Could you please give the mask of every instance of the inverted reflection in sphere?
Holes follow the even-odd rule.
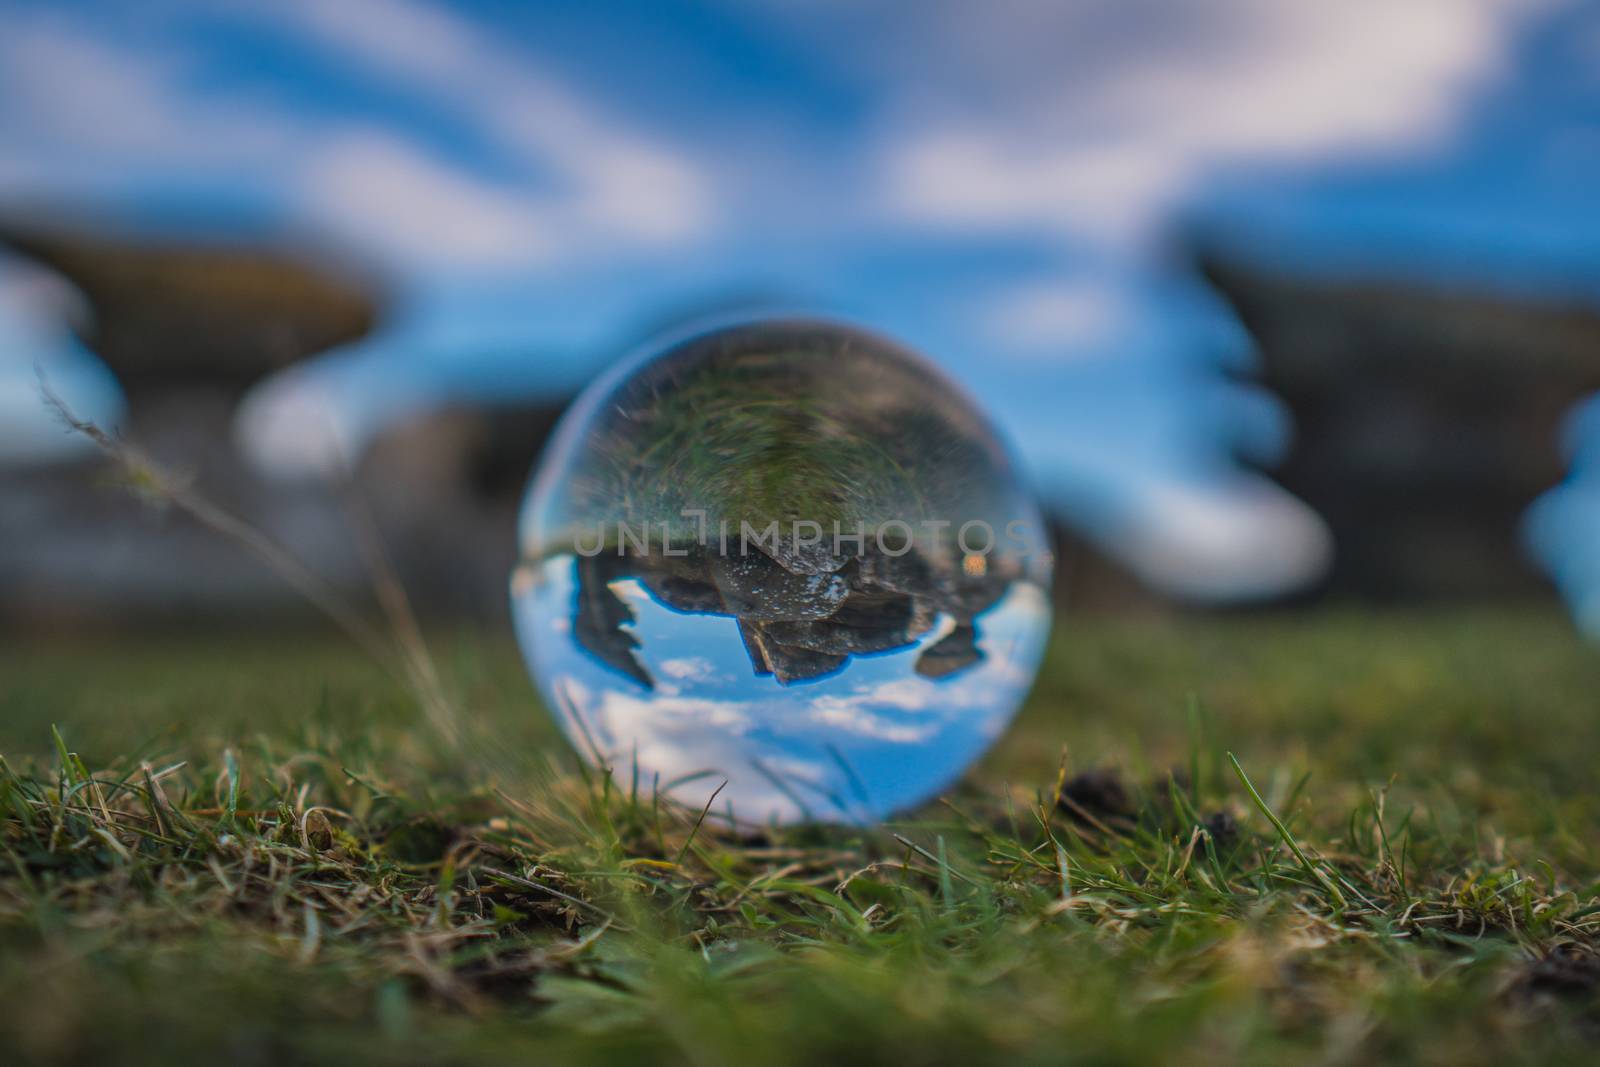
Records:
[[[966,397],[923,360],[874,335],[828,323],[784,321],[740,325],[694,336],[632,362],[591,386],[563,419],[523,505],[513,604],[519,639],[533,675],[568,736],[585,757],[690,806],[702,806],[725,781],[715,809],[745,822],[873,819],[923,801],[955,780],[999,735],[1030,686],[1049,626],[1049,561],[1043,524],[992,430]]]

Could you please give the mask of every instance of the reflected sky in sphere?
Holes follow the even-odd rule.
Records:
[[[1050,625],[1050,559],[1043,522],[994,432],[964,396],[922,359],[881,338],[839,325],[799,320],[745,323],[694,335],[632,359],[592,387],[566,416],[531,486],[521,517],[521,561],[512,578],[513,617],[528,666],[568,738],[585,758],[689,806],[703,806],[720,787],[715,810],[744,822],[869,821],[918,804],[952,783],[1003,731],[1032,682]]]

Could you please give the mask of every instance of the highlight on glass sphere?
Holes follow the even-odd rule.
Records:
[[[513,614],[523,654],[546,700],[579,753],[629,783],[698,809],[715,797],[714,812],[742,824],[871,821],[914,806],[952,784],[999,736],[1030,687],[1048,633],[1050,560],[1043,522],[993,430],[968,398],[925,360],[878,336],[833,323],[797,320],[737,324],[694,335],[627,362],[589,388],[565,416],[534,477],[520,515],[520,562],[512,577]]]

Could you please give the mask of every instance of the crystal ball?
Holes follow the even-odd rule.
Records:
[[[824,321],[763,321],[729,325],[673,339],[626,361],[589,387],[562,418],[520,508],[519,561],[510,584],[519,645],[542,695],[579,753],[646,797],[654,793],[745,825],[810,821],[863,823],[909,808],[950,786],[1001,734],[1030,687],[1049,632],[1051,562],[1046,527],[991,424],[964,393],[923,358],[872,333]]]

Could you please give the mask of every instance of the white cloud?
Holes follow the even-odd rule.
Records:
[[[191,72],[180,54],[153,48],[136,49],[56,17],[11,18],[0,40],[0,83],[8,100],[3,123],[17,144],[27,145],[31,155],[76,158],[89,166],[107,158],[168,167],[255,164],[277,158],[294,144],[298,124],[292,117],[241,98],[190,91],[185,83]]]
[[[617,773],[627,775],[633,761],[663,785],[711,771],[671,790],[671,798],[691,808],[703,806],[726,778],[729,782],[718,804],[732,803],[739,818],[751,821],[793,821],[804,814],[793,798],[753,767],[753,757],[791,783],[821,785],[832,772],[828,765],[799,759],[777,747],[752,744],[745,736],[750,725],[748,707],[740,702],[655,696],[642,699],[610,688],[597,695],[575,679],[565,678],[556,687],[558,710],[572,723],[582,723],[568,733],[575,738],[591,737],[601,756]]]
[[[888,157],[889,196],[896,209],[920,221],[980,228],[1043,224],[1110,241],[1135,233],[1152,220],[1152,209],[1177,196],[1186,176],[1176,162],[1136,143],[1092,145],[1061,149],[1039,144],[1036,134],[1013,135],[983,125],[929,132],[890,149]]]
[[[702,657],[681,657],[665,659],[659,665],[659,671],[668,677],[679,680],[696,681],[705,681],[715,676],[717,670],[710,661]]]
[[[1302,502],[1263,477],[1239,475],[1225,485],[1209,486],[1157,483],[1141,486],[1133,495],[1133,507],[1114,528],[1095,532],[1102,546],[1144,580],[1176,595],[1210,601],[1247,600],[1309,585],[1325,574],[1333,556],[1333,539],[1324,521]]]
[[[751,708],[746,702],[698,697],[652,695],[647,698],[636,697],[618,690],[608,690],[602,698],[599,709],[602,720],[613,732],[622,735],[648,722],[663,722],[676,725],[691,725],[696,728],[708,728],[736,737],[748,732],[752,725]]]
[[[243,455],[263,472],[276,477],[335,476],[349,470],[368,430],[354,405],[340,404],[338,395],[303,367],[292,367],[252,389],[240,405],[233,424],[234,441]]]
[[[341,56],[405,88],[453,107],[462,120],[480,129],[527,163],[551,174],[561,189],[556,206],[578,229],[633,244],[671,243],[697,235],[711,223],[711,180],[695,160],[609,116],[558,81],[539,73],[535,57],[503,45],[498,39],[445,10],[417,0],[348,0],[335,4],[296,0],[260,9],[334,49]]]
[[[805,717],[818,727],[894,744],[927,744],[942,734],[956,719],[976,719],[996,730],[1006,722],[1015,702],[1032,682],[1032,671],[1007,656],[993,639],[985,641],[985,658],[979,666],[954,679],[935,681],[916,675],[856,687],[849,694],[824,694],[812,698],[804,709]],[[1016,586],[1004,612],[987,619],[983,626],[998,623],[1002,615],[1018,616],[1049,610],[1039,601],[1030,601],[1024,586]],[[921,642],[924,648],[949,632],[952,625],[946,617],[938,631]]]
[[[498,188],[426,154],[406,140],[378,131],[365,131],[330,140],[307,159],[298,178],[303,191],[302,207],[326,226],[405,262],[430,261],[441,266],[491,267],[549,262],[561,249],[563,235],[552,208],[510,189]]]
[[[1471,91],[1496,72],[1509,46],[1513,21],[1541,5],[1521,0],[1466,4],[1453,0],[1366,0],[1336,4],[1233,0],[1227,3],[1136,2],[1123,5],[944,5],[928,20],[940,79],[917,79],[892,121],[913,126],[911,133],[891,137],[884,157],[885,198],[906,215],[921,222],[982,228],[1055,227],[1078,236],[1119,244],[1144,238],[1201,180],[1232,164],[1272,165],[1367,153],[1405,153],[1427,149],[1449,135]]]
[[[260,195],[266,208],[282,203],[369,253],[431,273],[553,264],[605,250],[665,247],[700,235],[711,222],[709,182],[690,158],[628,128],[558,82],[536,73],[536,62],[445,11],[405,0],[354,0],[338,4],[289,4],[247,9],[250,17],[275,18],[377,76],[454,111],[456,121],[500,146],[515,172],[497,183],[406,131],[298,106],[272,85],[242,90],[202,77],[205,37],[129,42],[108,29],[59,15],[12,18],[0,40],[0,89],[9,104],[0,114],[0,129],[26,163],[0,167],[0,186],[13,193],[122,190],[140,171],[170,185],[175,172],[230,182],[236,196]]]
[[[858,704],[843,700],[820,699],[812,706],[811,718],[819,727],[867,737],[880,741],[903,744],[924,744],[940,733],[941,725],[936,722],[909,723],[896,721],[886,716],[875,714]]]

